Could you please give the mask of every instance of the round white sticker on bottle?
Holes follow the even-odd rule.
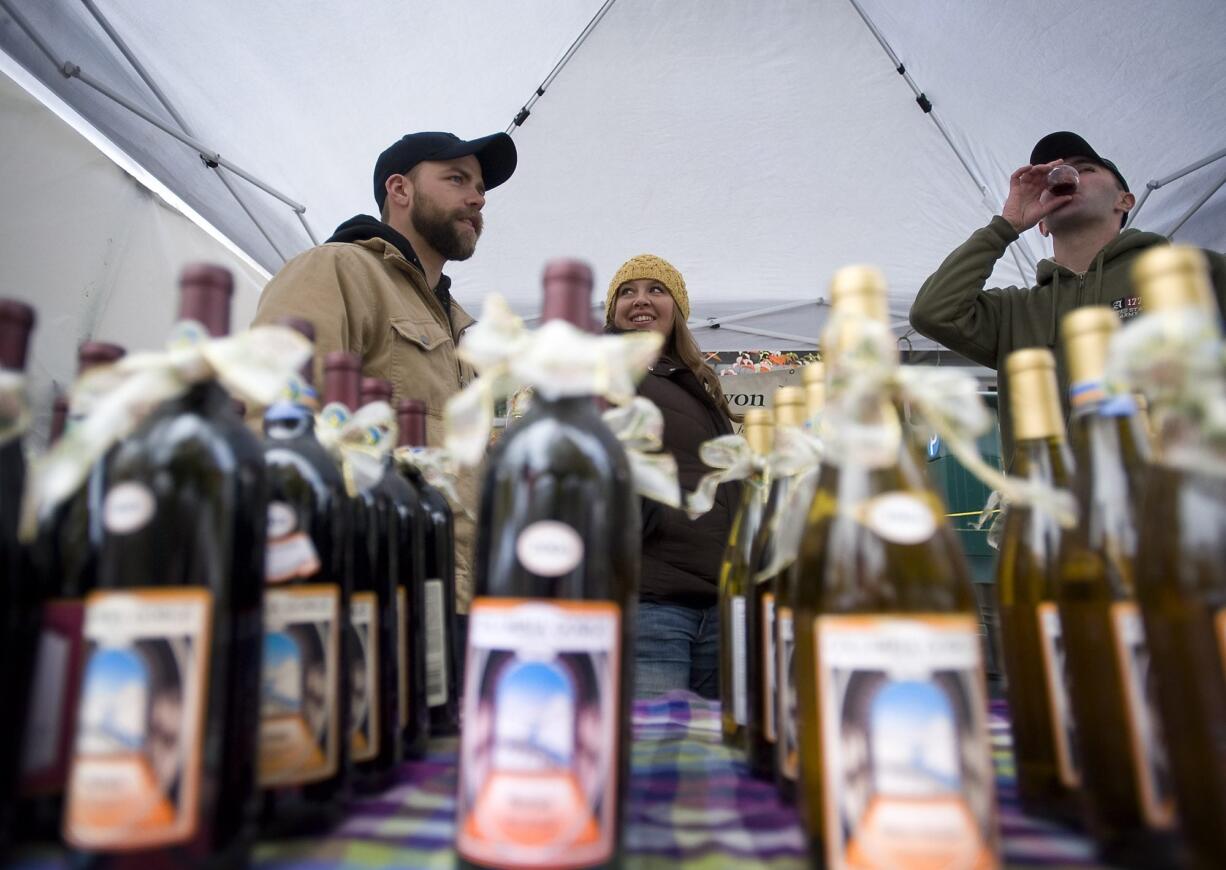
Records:
[[[114,534],[127,534],[137,531],[145,525],[153,515],[156,503],[153,494],[144,484],[133,482],[124,482],[116,485],[109,490],[104,500],[103,511],[104,524],[107,531]]]
[[[270,541],[282,538],[294,531],[297,526],[297,517],[295,511],[290,505],[283,502],[275,501],[269,503],[267,517],[267,536]]]
[[[539,521],[528,526],[521,532],[516,545],[516,553],[521,564],[528,570],[540,576],[555,577],[570,573],[581,561],[584,554],[584,544],[577,532],[570,526],[558,521]]]
[[[931,509],[924,501],[909,493],[894,492],[872,498],[865,507],[865,524],[880,537],[891,542],[906,545],[915,545],[930,539],[937,529],[936,519]]]

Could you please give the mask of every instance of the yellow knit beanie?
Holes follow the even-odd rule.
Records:
[[[618,287],[629,281],[643,279],[656,280],[666,288],[672,297],[684,320],[688,320],[690,312],[688,293],[683,277],[672,265],[662,258],[649,254],[641,254],[626,261],[617,271],[610,283],[606,299],[606,321],[611,322]]]

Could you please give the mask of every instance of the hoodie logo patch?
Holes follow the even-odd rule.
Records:
[[[1125,296],[1111,302],[1111,306],[1121,320],[1126,321],[1142,314],[1143,308],[1140,297],[1136,296]]]

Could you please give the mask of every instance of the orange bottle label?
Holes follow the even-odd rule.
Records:
[[[350,622],[348,629],[351,676],[351,754],[355,763],[376,758],[379,752],[380,731],[379,624],[377,593],[371,592],[354,592],[351,599]]]
[[[342,731],[338,708],[340,624],[340,589],[333,583],[267,589],[265,598],[258,783],[263,787],[305,784],[334,776],[338,765]]]
[[[82,850],[125,851],[171,845],[192,839],[199,822],[201,755],[209,674],[212,596],[205,588],[96,591],[87,597],[83,634],[85,650],[71,771],[69,775],[63,831],[68,843]]]
[[[619,728],[621,610],[616,604],[605,602],[476,598],[470,612],[457,822],[457,849],[468,860],[505,867],[579,868],[611,860],[615,847]]]
[[[937,867],[990,868],[998,866],[994,816],[994,772],[987,738],[986,713],[978,627],[971,616],[902,614],[889,616],[821,616],[815,622],[824,811],[822,835],[830,868],[928,868]]]

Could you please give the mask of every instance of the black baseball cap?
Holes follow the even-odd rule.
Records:
[[[1047,135],[1040,139],[1033,148],[1030,158],[1031,165],[1045,164],[1060,159],[1066,159],[1078,157],[1088,158],[1108,169],[1123,187],[1125,191],[1130,192],[1127,181],[1113,162],[1100,156],[1080,135],[1067,131],[1059,131]]]
[[[448,160],[471,155],[476,157],[481,167],[485,189],[493,189],[511,177],[517,165],[517,151],[512,139],[507,133],[498,133],[472,140],[463,140],[450,132],[419,132],[406,135],[383,151],[377,159],[373,177],[375,199],[381,212],[386,199],[385,181],[392,175],[406,173],[420,162]]]

